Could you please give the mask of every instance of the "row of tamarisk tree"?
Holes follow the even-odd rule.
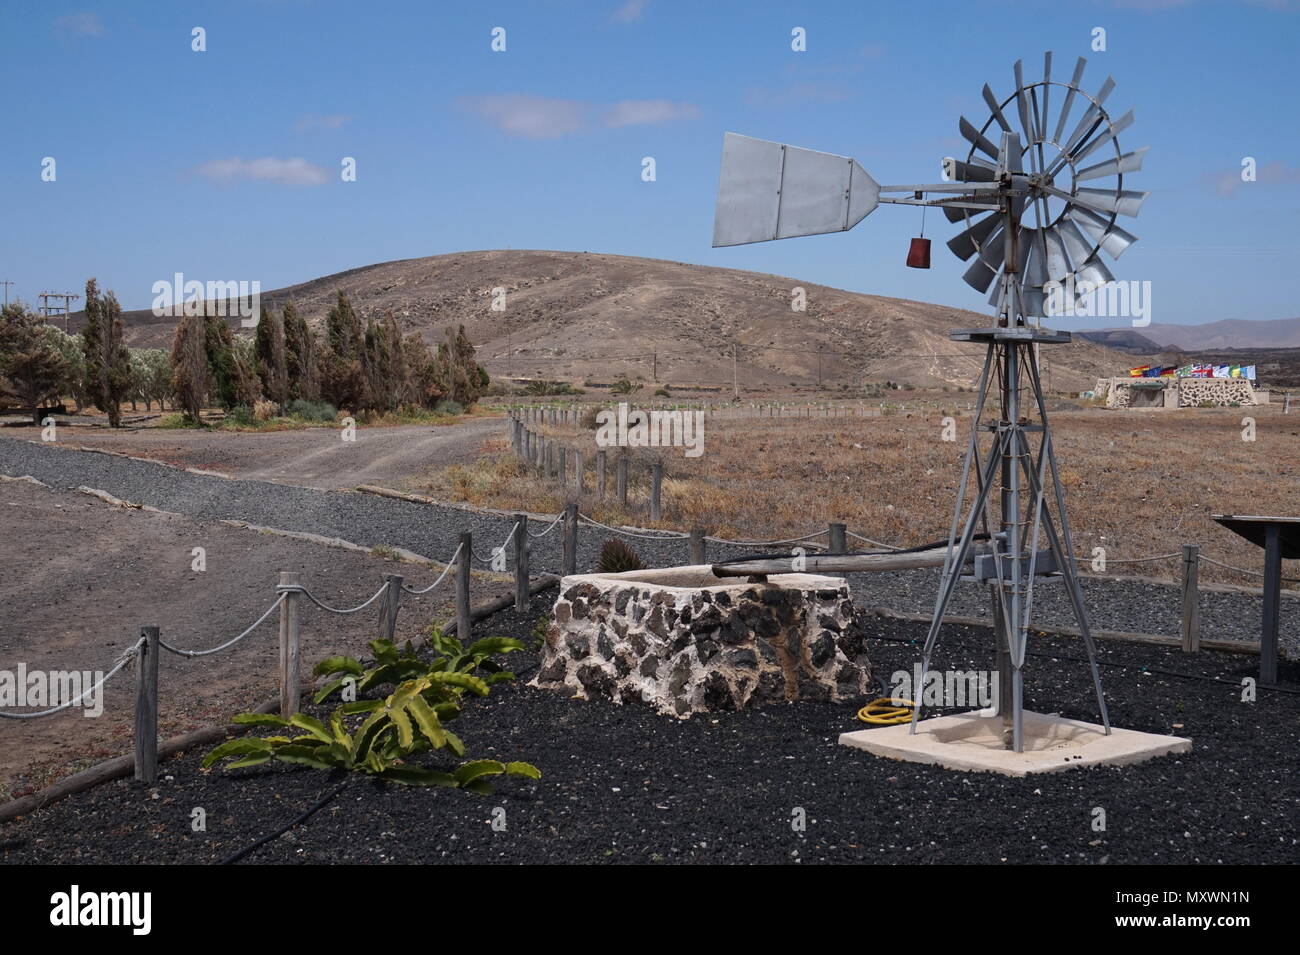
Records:
[[[77,411],[92,405],[106,414],[111,426],[120,427],[123,405],[179,409],[190,424],[202,423],[202,410],[212,406],[260,420],[306,408],[322,420],[334,418],[334,409],[381,414],[424,409],[459,410],[476,403],[490,382],[461,326],[446,328],[444,340],[432,349],[416,331],[403,335],[392,315],[362,319],[341,289],[318,333],[289,300],[282,309],[262,308],[252,336],[237,333],[214,308],[178,319],[171,350],[127,348],[121,308],[113,292],[102,293],[93,278],[86,283],[84,325],[78,333],[69,335],[18,301],[0,310],[0,400],[30,412],[38,424],[44,411],[70,397]]]

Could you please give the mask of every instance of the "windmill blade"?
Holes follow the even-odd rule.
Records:
[[[1137,241],[1137,237],[1116,225],[1110,219],[1081,206],[1074,206],[1068,210],[1067,215],[1082,228],[1107,254],[1116,259],[1132,244]]]
[[[984,100],[989,107],[993,117],[997,122],[1003,131],[1010,131],[1012,127],[1008,123],[1005,118],[998,100],[991,90],[990,86],[986,83],[983,88],[982,93]]]
[[[982,292],[987,291],[994,278],[1002,267],[1005,257],[1005,229],[1000,225],[987,241],[982,243],[979,255],[966,272],[963,277],[968,284]]]
[[[997,265],[991,267],[981,258],[977,258],[962,276],[966,283],[981,292],[987,291],[1002,265],[1002,254],[997,254]],[[998,248],[1002,248],[1002,243],[998,242]]]
[[[1113,139],[1117,134],[1130,126],[1134,120],[1133,110],[1129,110],[1119,119],[1110,124],[1107,130],[1091,140],[1080,148],[1076,148],[1070,159],[1077,164],[1098,148]]]
[[[1082,206],[1097,212],[1115,212],[1135,218],[1142,203],[1150,193],[1125,190],[1121,192],[1079,188],[1073,194],[1044,184],[1040,186],[1043,191],[1076,205]]]
[[[953,160],[951,167],[955,181],[970,182],[991,182],[997,179],[997,170],[981,164],[969,163],[957,160]]]
[[[977,222],[947,242],[948,248],[962,260],[968,259],[977,252],[994,229],[1000,225],[1000,215],[992,214]]]
[[[1042,317],[1045,300],[1043,285],[1048,281],[1045,262],[1045,242],[1042,230],[1028,229],[1022,231],[1022,242],[1024,250],[1020,270],[1022,300],[1025,304],[1027,311],[1032,308],[1035,315]]]
[[[1086,260],[1075,274],[1076,286],[1086,281],[1094,290],[1114,281],[1114,276],[1098,256],[1094,255]]]
[[[1073,272],[1060,233],[1052,226],[1041,231],[1046,245],[1046,258],[1045,267],[1048,281],[1061,282]]]
[[[999,169],[1019,174],[1023,172],[1023,166],[1022,161],[1023,151],[1021,147],[1019,134],[1013,131],[1006,131],[1001,134],[1000,144],[998,154]]]
[[[1059,119],[1052,138],[1055,143],[1060,143],[1063,131],[1069,116],[1076,90],[1080,88],[1082,78],[1087,62],[1085,58],[1079,57],[1076,64],[1071,82],[1069,86]]]
[[[1107,190],[1080,188],[1075,191],[1074,201],[1094,210],[1112,212],[1135,218],[1139,213],[1142,204],[1149,194],[1149,192],[1124,190],[1118,192]]]
[[[1044,80],[1042,90],[1043,95],[1041,115],[1037,138],[1041,141],[1046,139],[1046,129],[1050,112],[1051,67],[1053,54],[1050,50],[1044,53]]]
[[[1034,139],[1034,129],[1030,121],[1028,105],[1023,79],[1022,61],[1017,60],[1013,66],[1016,89],[1015,93],[1018,113],[1024,137],[1026,144]]]
[[[997,207],[993,205],[984,205],[978,209],[973,209],[969,206],[943,205],[941,207],[947,220],[954,223],[964,220],[968,214],[973,218],[982,215],[987,211],[995,211]],[[962,202],[981,198],[980,197],[958,197]]]
[[[799,236],[843,231],[853,227],[878,206],[880,186],[854,159],[729,133],[724,136],[721,173],[716,205],[713,247],[722,247]]]
[[[1071,219],[1063,217],[1054,227],[1061,239],[1065,250],[1072,263],[1083,263],[1094,253],[1093,244],[1084,235]]]
[[[1141,170],[1144,157],[1151,147],[1144,147],[1098,164],[1088,167],[1077,172],[1074,177],[1075,181],[1083,181],[1113,175],[1134,172]]]
[[[994,144],[981,134],[963,115],[959,120],[959,129],[962,135],[968,142],[991,158],[997,160],[998,152]]]
[[[1115,86],[1113,78],[1108,76],[1101,87],[1063,148],[1061,157],[1053,164],[1053,168],[1058,168],[1064,156],[1073,155],[1077,148],[1081,146],[1102,121],[1104,116],[1102,106]]]

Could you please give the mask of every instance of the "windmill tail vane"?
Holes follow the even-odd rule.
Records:
[[[1021,753],[1024,747],[1023,671],[1036,582],[1061,582],[1087,650],[1098,713],[1108,735],[1110,724],[1071,537],[1038,367],[1039,346],[1070,342],[1070,334],[1039,327],[1045,316],[1073,310],[1084,296],[1114,279],[1101,254],[1117,259],[1136,239],[1116,219],[1136,216],[1148,193],[1125,189],[1125,177],[1140,170],[1147,149],[1122,152],[1118,135],[1134,122],[1131,110],[1113,121],[1105,105],[1116,84],[1109,76],[1093,94],[1082,87],[1086,61],[1079,57],[1069,81],[1052,78],[1052,53],[1044,54],[1042,79],[1026,83],[1021,61],[1014,63],[1014,91],[1002,99],[985,83],[981,93],[989,115],[979,127],[962,115],[957,128],[969,147],[964,158],[944,157],[942,182],[881,185],[853,158],[725,133],[713,239],[716,247],[851,230],[882,204],[936,206],[962,228],[946,245],[967,267],[962,278],[997,309],[992,327],[950,331],[952,340],[984,345],[985,356],[936,605],[920,660],[923,686],[947,607],[960,581],[988,586],[1002,695],[996,709],[1002,719],[1004,746]],[[915,240],[908,264],[928,262],[928,247],[918,251]],[[917,703],[910,730],[914,733],[922,706]]]

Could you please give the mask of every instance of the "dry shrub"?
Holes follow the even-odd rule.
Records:
[[[252,411],[254,420],[261,422],[267,421],[275,416],[276,406],[272,401],[258,399],[254,401]]]

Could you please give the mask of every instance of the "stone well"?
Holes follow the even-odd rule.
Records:
[[[648,704],[660,713],[681,717],[782,701],[855,699],[867,693],[872,683],[861,630],[853,625],[854,608],[843,578],[798,574],[772,575],[765,584],[715,576],[708,565],[616,573],[564,576],[533,686],[565,690],[579,697]]]

